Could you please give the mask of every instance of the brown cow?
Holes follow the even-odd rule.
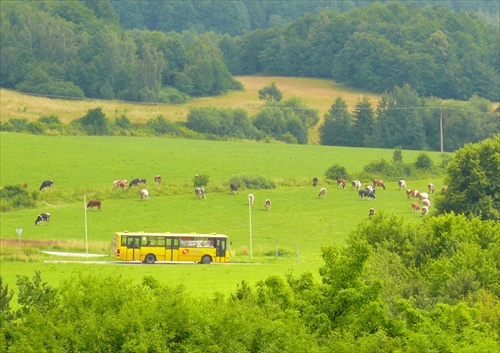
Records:
[[[412,208],[414,212],[420,212],[420,207],[419,203],[415,202],[414,201],[411,205]]]
[[[156,175],[154,178],[155,184],[157,185],[161,184],[162,179],[160,175]]]
[[[126,188],[128,184],[127,180],[116,180],[114,181],[113,182],[113,186],[116,188]]]
[[[383,180],[375,179],[374,178],[373,183],[374,188],[378,187],[382,187],[385,191],[386,188],[384,183]]]
[[[101,201],[97,200],[90,200],[87,205],[87,209],[88,208],[94,209],[92,208],[97,207],[97,209],[101,210]]]
[[[271,208],[271,201],[268,199],[266,199],[265,204],[265,208],[266,210],[270,210]]]
[[[411,197],[416,198],[417,198],[419,193],[418,190],[411,189],[407,189],[407,198],[409,201]]]
[[[374,208],[370,208],[369,212],[369,216],[370,218],[374,216],[376,212]]]

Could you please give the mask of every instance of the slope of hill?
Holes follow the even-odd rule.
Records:
[[[378,96],[368,92],[349,89],[330,80],[302,78],[258,76],[240,76],[236,78],[245,86],[243,91],[231,92],[221,96],[195,99],[186,104],[178,105],[149,104],[91,99],[79,100],[69,100],[28,95],[4,89],[0,89],[0,120],[5,121],[11,118],[25,118],[31,121],[37,120],[42,116],[54,115],[59,117],[63,123],[68,123],[83,116],[90,109],[101,107],[108,118],[113,120],[125,114],[133,122],[143,122],[161,115],[166,119],[173,122],[186,120],[187,113],[191,107],[211,106],[216,107],[241,108],[249,111],[249,115],[253,115],[264,102],[258,99],[258,90],[274,81],[282,92],[285,99],[292,97],[301,97],[307,105],[319,111],[322,118],[333,103],[336,97],[341,96],[346,102],[350,108],[354,108],[357,101],[364,95],[370,97],[374,106],[378,100]],[[317,142],[317,131],[311,131],[310,136],[313,143]]]

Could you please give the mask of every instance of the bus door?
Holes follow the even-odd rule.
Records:
[[[165,260],[168,261],[178,261],[179,245],[179,239],[177,238],[167,238],[166,241],[166,249]]]
[[[141,252],[141,237],[139,236],[127,236],[127,240],[126,247],[127,245],[125,261],[126,260],[131,261],[139,261],[142,259],[140,258]]]
[[[217,238],[216,240],[215,238],[216,256],[215,262],[225,262],[226,253],[227,239],[219,238]]]

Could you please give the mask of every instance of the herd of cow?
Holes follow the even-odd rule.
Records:
[[[435,186],[432,182],[428,184],[428,192],[420,192],[417,190],[407,188],[406,180],[398,180],[398,188],[401,190],[406,190],[407,198],[409,200],[416,198],[422,203],[422,207],[419,202],[412,202],[411,207],[414,212],[420,212],[424,215],[427,215],[431,206],[431,201],[429,194],[435,194]],[[364,189],[361,189],[362,183],[358,180],[351,181],[351,189],[358,191],[358,197],[362,199],[365,197],[376,200],[375,196],[376,188],[380,187],[385,191],[386,186],[383,180],[378,179],[374,179],[372,185],[366,185]],[[338,188],[346,189],[346,182],[344,178],[337,178],[337,184]],[[321,188],[318,196],[324,198],[326,195],[326,188]],[[373,217],[376,212],[374,208],[370,208],[369,213],[369,217]],[[318,178],[313,178],[313,186],[317,186],[318,182]],[[444,186],[441,191],[446,191],[448,186]]]
[[[407,199],[417,198],[420,202],[412,202],[411,207],[414,212],[420,212],[424,215],[428,214],[431,203],[429,196],[435,192],[435,186],[431,183],[428,184],[428,192],[419,192],[418,190],[408,189],[405,180],[398,180],[398,188],[401,190],[406,190]],[[372,185],[366,185],[364,189],[361,189],[362,183],[358,180],[351,181],[351,189],[358,191],[358,198],[376,199],[375,194],[377,186],[385,190],[386,186],[383,180],[378,179],[374,179]],[[142,178],[135,178],[129,184],[127,180],[114,180],[112,185],[116,188],[123,188],[141,186],[146,186],[146,179]],[[50,213],[43,213],[38,215],[35,221],[35,226],[50,221]],[[197,199],[206,199],[205,189],[202,186],[195,188],[195,195]],[[102,202],[99,200],[90,200],[86,207],[92,209],[95,207],[101,211]],[[41,191],[49,188],[53,188],[54,184],[52,180],[44,180],[39,189]],[[147,189],[142,189],[138,192],[142,200],[150,199],[149,193]],[[340,178],[336,180],[338,188],[346,189],[346,179]],[[239,184],[230,183],[230,191],[235,195],[239,187]],[[318,195],[321,198],[325,198],[327,190],[322,186]],[[271,210],[271,201],[266,199],[264,205],[265,210]],[[156,185],[160,185],[162,180],[160,175],[155,175],[154,180]],[[248,197],[250,206],[254,204],[254,195],[249,193]],[[374,208],[370,208],[369,213],[369,217],[373,217],[376,212]],[[313,178],[313,186],[318,186],[318,178]],[[441,189],[444,191],[448,188],[446,186]],[[26,184],[22,183],[21,185],[26,188]]]

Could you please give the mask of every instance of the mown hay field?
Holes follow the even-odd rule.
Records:
[[[259,76],[240,76],[235,78],[245,86],[243,91],[230,92],[221,96],[195,99],[184,105],[144,104],[91,99],[81,100],[68,100],[27,95],[4,89],[0,89],[0,120],[5,121],[11,118],[25,118],[31,121],[38,120],[41,116],[54,115],[59,117],[63,123],[68,123],[83,116],[90,109],[101,107],[107,118],[113,120],[125,114],[133,122],[143,122],[161,116],[172,122],[185,121],[190,108],[209,106],[218,107],[241,108],[247,110],[250,116],[254,115],[265,102],[258,99],[258,90],[274,82],[283,94],[284,99],[299,97],[310,107],[318,110],[321,118],[329,109],[338,96],[342,96],[350,109],[354,109],[356,102],[365,95],[371,98],[372,103],[375,108],[379,96],[367,92],[351,89],[330,80],[303,78]],[[310,143],[317,144],[318,140],[318,125],[310,131]]]

